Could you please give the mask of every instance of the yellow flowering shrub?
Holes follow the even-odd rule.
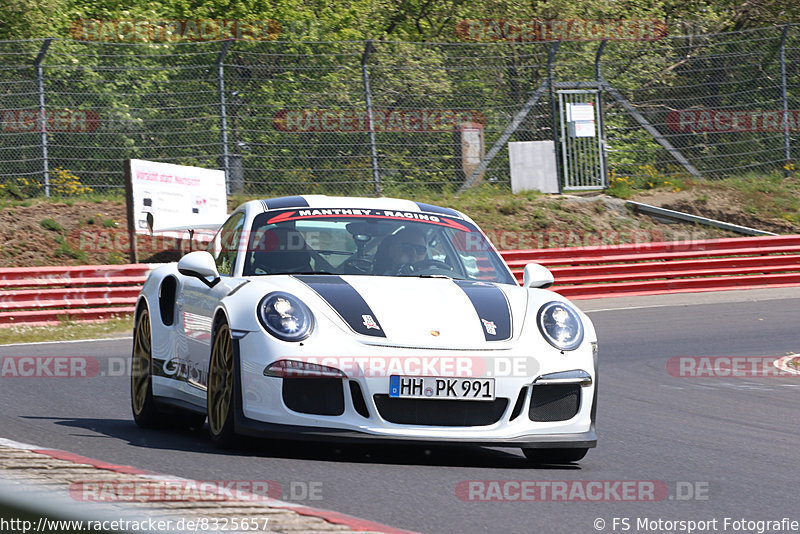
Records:
[[[636,166],[635,172],[623,176],[618,174],[616,169],[612,168],[609,173],[609,187],[606,189],[608,194],[621,198],[630,198],[636,191],[661,188],[666,188],[674,192],[678,192],[685,188],[685,182],[683,178],[675,176],[675,169],[665,169],[661,170],[650,164]]]
[[[0,197],[14,198],[20,200],[36,196],[42,189],[40,183],[36,180],[20,177],[15,178],[9,179],[2,183],[0,183]]]
[[[57,167],[51,175],[50,180],[50,188],[51,194],[63,196],[74,196],[92,192],[92,188],[81,183],[80,178],[75,175],[70,171],[61,167]]]

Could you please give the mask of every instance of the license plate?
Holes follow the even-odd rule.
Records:
[[[470,378],[426,377],[391,375],[390,380],[389,396],[396,398],[480,400],[491,401],[495,399],[495,385],[494,378],[484,378],[478,379]]]

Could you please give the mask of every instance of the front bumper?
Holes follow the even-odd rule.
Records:
[[[302,413],[289,409],[282,394],[282,379],[262,375],[267,361],[262,356],[270,353],[257,335],[234,341],[236,374],[241,394],[236,397],[236,432],[245,435],[283,439],[346,442],[420,443],[455,445],[536,448],[590,448],[596,446],[597,439],[594,428],[596,396],[596,381],[581,389],[580,404],[574,416],[566,420],[536,421],[528,418],[528,407],[532,398],[531,388],[539,375],[566,369],[543,368],[537,364],[537,373],[531,376],[505,377],[497,380],[497,396],[508,399],[508,404],[501,417],[493,424],[464,426],[442,426],[392,423],[381,416],[373,397],[388,394],[388,378],[362,377],[343,379],[342,388],[345,392],[340,414],[333,415]],[[363,392],[368,415],[364,416],[355,405],[347,387],[348,382],[357,382]],[[596,379],[596,364],[590,349],[585,354],[577,355],[571,364],[591,371],[592,378]],[[520,414],[515,405],[521,390],[528,389],[525,406]],[[445,402],[431,399],[432,403]]]
[[[439,438],[372,434],[356,431],[310,427],[269,423],[249,420],[240,411],[236,418],[236,432],[243,435],[279,439],[313,441],[325,441],[347,443],[376,442],[390,444],[429,444],[471,446],[515,447],[526,448],[594,448],[597,444],[597,438],[593,424],[590,431],[571,434],[543,434],[523,435],[512,438],[484,438],[447,436]]]

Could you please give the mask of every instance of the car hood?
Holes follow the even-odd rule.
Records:
[[[301,298],[317,313],[323,313],[343,329],[355,335],[363,342],[395,346],[485,349],[500,348],[515,337],[520,331],[527,305],[527,293],[523,288],[503,284],[442,278],[313,275],[281,275],[279,280],[272,276],[270,281]]]

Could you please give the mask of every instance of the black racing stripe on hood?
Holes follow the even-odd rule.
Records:
[[[339,276],[331,275],[293,275],[293,277],[307,285],[331,306],[336,313],[356,332],[363,335],[386,338],[386,336],[375,314],[357,290]]]
[[[268,210],[272,210],[279,209],[288,208],[309,207],[308,202],[301,196],[288,196],[284,197],[280,197],[272,199],[267,199],[263,201]]]
[[[512,332],[512,315],[508,301],[503,291],[491,283],[465,280],[453,280],[457,285],[464,291],[471,302],[480,319],[480,326],[487,341],[503,341],[511,338]]]

